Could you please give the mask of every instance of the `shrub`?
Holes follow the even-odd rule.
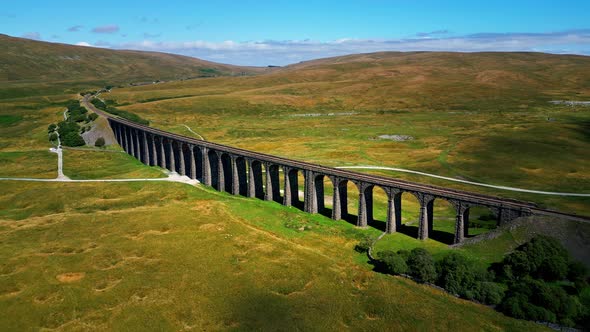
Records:
[[[104,147],[105,145],[105,141],[103,137],[99,137],[95,142],[95,146],[98,147]]]
[[[553,256],[547,257],[536,271],[536,274],[540,277],[545,280],[551,281],[562,280],[566,278],[568,271],[568,261],[558,256],[554,255]]]
[[[399,255],[402,257],[403,257],[404,261],[408,262],[407,261],[410,255],[410,251],[402,249],[403,250],[400,250],[396,253]]]
[[[72,147],[85,145],[85,142],[83,138],[76,132],[69,132],[62,136],[62,144],[66,146],[70,146]]]
[[[427,282],[431,283],[435,281],[437,276],[435,268],[433,259],[431,255],[426,249],[420,248],[414,248],[410,253],[407,263],[409,273],[420,282]]]
[[[95,113],[92,113],[88,115],[89,122],[90,121],[95,121],[98,117],[99,116]]]
[[[504,257],[503,263],[504,267],[502,272],[505,277],[509,279],[519,279],[529,275],[531,271],[531,264],[526,253],[522,251],[516,251]]]
[[[573,261],[569,263],[567,276],[568,280],[573,281],[571,282],[582,281],[586,282],[586,278],[588,274],[588,271],[585,265],[577,261]]]
[[[55,141],[59,138],[58,137],[57,133],[53,132],[49,135],[49,141]]]
[[[395,253],[395,252],[388,250],[379,253],[379,260],[382,266],[386,273],[393,274],[404,274],[408,272],[408,267],[405,260],[403,256]]]
[[[465,296],[467,290],[473,289],[476,281],[475,278],[474,268],[470,265],[465,257],[456,252],[451,252],[436,264],[438,275],[437,284],[453,294],[458,294],[462,296]]]
[[[51,123],[48,127],[48,133],[54,132],[56,130],[57,126],[57,125],[52,123],[52,125]]]
[[[527,278],[521,281],[511,284],[506,297],[501,302],[499,308],[500,310],[513,317],[539,321],[558,322],[565,325],[572,326],[574,322],[582,317],[585,312],[583,307],[577,297],[568,295],[563,288],[548,284],[541,280],[535,280]]]
[[[364,253],[368,252],[369,248],[371,247],[373,242],[372,238],[368,236],[364,236],[360,241],[355,247],[354,250],[360,253]]]
[[[495,305],[500,304],[504,296],[504,290],[501,285],[494,282],[483,281],[477,283],[476,292],[473,298],[482,303],[490,305]]]

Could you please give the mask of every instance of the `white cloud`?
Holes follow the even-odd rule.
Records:
[[[78,42],[74,45],[80,46],[90,47],[94,46],[92,45],[87,42],[81,41],[82,42]]]
[[[94,33],[99,33],[110,34],[118,32],[120,29],[118,25],[104,25],[106,26],[101,26],[93,28],[92,31]]]
[[[76,32],[80,31],[83,27],[82,25],[74,25],[76,26],[72,26],[67,29],[68,32]]]
[[[29,39],[37,40],[41,40],[42,39],[40,33],[38,32],[30,32],[23,34],[21,37]]]
[[[191,41],[165,42],[147,40],[118,44],[112,44],[104,43],[99,46],[109,46],[113,48],[137,49],[141,50],[158,51],[181,54],[205,59],[216,60],[222,59],[226,62],[234,64],[251,65],[283,65],[305,60],[356,53],[362,53],[384,51],[461,51],[465,52],[488,51],[540,51],[551,53],[564,53],[564,49],[569,53],[590,54],[590,29],[545,33],[483,33],[461,36],[447,36],[444,30],[428,33],[428,39],[424,36],[402,39],[358,39],[344,38],[331,41],[297,40],[285,40],[281,41],[271,40],[238,42],[230,40],[219,42],[212,42],[200,40]]]

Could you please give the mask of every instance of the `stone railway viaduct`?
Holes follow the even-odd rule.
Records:
[[[344,219],[349,216],[347,183],[351,182],[355,184],[359,194],[356,226],[367,227],[373,220],[373,190],[378,186],[386,193],[388,202],[386,226],[386,232],[393,233],[401,229],[401,194],[408,193],[414,195],[420,204],[418,239],[427,239],[433,230],[433,209],[435,200],[442,199],[451,203],[456,211],[454,243],[461,243],[467,234],[470,208],[477,206],[488,207],[496,217],[499,225],[509,222],[519,217],[533,214],[564,215],[558,212],[539,209],[534,204],[434,186],[420,184],[379,176],[365,174],[312,164],[250,151],[178,135],[128,121],[98,110],[88,102],[89,95],[82,100],[88,108],[107,118],[117,141],[125,151],[147,165],[161,167],[197,180],[220,191],[277,202],[286,206],[295,206],[309,213],[325,213],[324,178],[328,178],[333,185],[331,218],[335,220]],[[299,172],[304,176],[304,196],[302,203],[299,198]],[[281,196],[280,169],[284,175]]]

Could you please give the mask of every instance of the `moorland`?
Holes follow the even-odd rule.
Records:
[[[47,126],[62,120],[64,107],[84,90],[115,87],[99,97],[120,109],[140,115],[156,127],[192,137],[195,132],[212,141],[331,166],[373,165],[406,168],[479,182],[549,191],[582,192],[589,187],[589,107],[552,104],[550,100],[587,100],[590,96],[589,58],[528,53],[379,53],[319,60],[271,70],[252,70],[252,76],[236,77],[231,69],[215,77],[187,79],[197,70],[171,64],[180,71],[177,77],[163,77],[169,70],[142,58],[149,55],[51,45],[5,38],[2,45],[27,48],[37,55],[59,46],[47,61],[82,61],[80,68],[98,67],[76,71],[69,65],[40,67],[28,73],[26,60],[0,54],[22,64],[16,74],[3,69],[0,84],[0,177],[55,178],[57,157],[48,151]],[[463,300],[444,292],[403,278],[374,272],[365,255],[352,250],[362,238],[380,235],[376,228],[363,229],[268,202],[236,197],[203,187],[172,183],[27,183],[1,181],[0,216],[0,325],[9,330],[38,329],[271,329],[281,325],[297,329],[532,330],[544,327],[505,316],[488,307]],[[494,235],[456,249],[432,239],[423,242],[401,233],[388,235],[377,243],[374,251],[427,248],[438,260],[450,252],[459,252],[484,269],[539,232],[558,237],[577,259],[587,258],[588,227],[575,222],[548,220],[522,220],[518,226],[491,230],[474,227],[472,235],[487,232]],[[104,149],[85,148],[64,150],[64,174],[77,179],[163,177],[161,170],[143,165],[114,146]],[[379,174],[525,200],[564,211],[588,214],[588,198],[545,196],[481,188],[398,172],[367,170]],[[435,229],[451,233],[454,215],[448,205],[436,206]],[[404,196],[404,224],[417,222],[417,201]],[[119,76],[115,54],[138,65]],[[384,198],[377,194],[376,218],[384,218]],[[129,87],[129,83],[147,80],[169,82]],[[383,139],[382,135],[412,136],[406,141]],[[487,211],[479,211],[472,218],[485,224]],[[86,58],[96,52],[104,54],[102,59]]]

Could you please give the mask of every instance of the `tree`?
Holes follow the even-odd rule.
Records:
[[[502,300],[504,296],[504,289],[498,284],[494,282],[481,281],[476,284],[476,292],[473,298],[482,303],[490,305],[495,305],[499,304]]]
[[[48,133],[54,132],[56,130],[57,126],[57,125],[52,123],[52,125],[51,123],[48,127]]]
[[[99,137],[95,142],[95,146],[98,147],[104,147],[105,145],[105,141],[103,137]]]
[[[566,278],[568,271],[568,261],[557,255],[553,255],[545,258],[545,259],[537,270],[536,274],[543,279],[549,281],[553,281],[562,280]]]
[[[438,274],[437,285],[441,286],[451,293],[465,296],[467,291],[473,289],[476,281],[475,278],[474,268],[470,265],[465,257],[456,252],[451,252],[436,264]]]
[[[98,117],[99,116],[95,113],[92,113],[88,115],[89,121],[93,121],[97,119]]]
[[[407,263],[409,273],[420,282],[426,282],[431,283],[435,281],[437,276],[433,259],[430,253],[426,249],[422,248],[414,248],[410,253]]]
[[[531,271],[531,265],[529,261],[526,253],[518,250],[506,256],[503,261],[503,268],[501,272],[503,276],[509,279],[520,279],[524,277],[529,275]]]
[[[58,138],[57,133],[53,132],[49,135],[49,141],[53,141],[52,142],[57,140]]]
[[[585,265],[577,261],[571,261],[568,266],[568,271],[567,278],[574,283],[576,290],[579,292],[588,285],[586,280],[588,273],[588,271]]]
[[[85,145],[85,141],[84,140],[77,132],[69,132],[63,136],[62,139],[62,144],[66,146],[76,147],[77,146],[81,146]]]
[[[393,274],[403,274],[407,273],[408,267],[404,258],[404,257],[390,250],[386,250],[379,254],[379,260],[382,265],[386,273]]]

